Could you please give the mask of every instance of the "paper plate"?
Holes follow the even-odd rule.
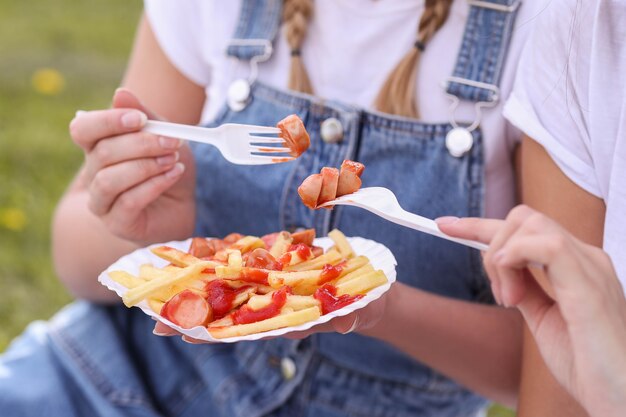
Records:
[[[358,237],[350,237],[348,239],[356,255],[363,255],[368,257],[373,267],[384,272],[388,279],[387,283],[372,290],[359,300],[333,312],[323,315],[319,319],[299,325],[244,336],[220,339],[212,337],[206,328],[199,326],[189,329],[184,329],[172,323],[155,312],[150,308],[145,300],[136,305],[147,314],[168,325],[182,334],[201,340],[219,343],[231,343],[241,341],[257,340],[262,338],[280,336],[292,332],[306,330],[318,324],[328,322],[334,317],[343,316],[362,308],[382,296],[396,279],[396,261],[390,250],[380,243]],[[149,247],[137,250],[119,259],[99,275],[98,281],[121,297],[128,289],[109,278],[109,272],[122,270],[137,276],[141,265],[149,263],[157,267],[167,266],[168,262],[154,255]],[[153,246],[167,245],[183,251],[188,251],[192,239],[184,241],[174,241]],[[327,249],[334,244],[329,237],[315,239],[315,245]]]

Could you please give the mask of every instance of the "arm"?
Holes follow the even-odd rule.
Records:
[[[414,358],[423,362],[472,390],[495,401],[511,406],[515,406],[519,381],[519,371],[521,352],[521,317],[517,311],[451,299],[428,293],[396,282],[385,299],[386,305],[383,317],[377,324],[361,333],[381,339]],[[366,318],[358,320],[366,322]]]
[[[605,208],[603,201],[583,190],[565,176],[542,147],[530,138],[525,138],[522,147],[522,198],[524,203],[556,220],[576,237],[589,244],[600,247],[602,243]],[[536,417],[561,415],[574,416],[586,416],[585,412],[560,386],[545,366],[532,336],[526,328],[524,335],[524,351],[522,363],[522,376],[519,401],[519,417],[530,416]],[[551,293],[545,277],[537,277],[541,284]]]
[[[85,166],[83,166],[59,203],[53,221],[52,237],[53,251],[53,258],[58,275],[71,292],[77,296],[99,301],[106,301],[118,299],[115,295],[95,281],[98,274],[119,257],[137,247],[136,243],[118,237],[112,233],[102,220],[88,209],[90,179]],[[143,18],[140,24],[127,71],[122,85],[135,93],[146,106],[169,120],[184,123],[197,123],[205,98],[203,88],[191,82],[178,72],[164,55],[157,43],[147,20]],[[137,107],[132,103],[118,103],[117,107]]]

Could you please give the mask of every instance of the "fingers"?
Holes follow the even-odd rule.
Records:
[[[146,114],[138,110],[132,109],[111,109],[107,110],[101,110],[82,112],[73,119],[70,124],[70,133],[74,142],[84,150],[88,152],[94,147],[99,140],[106,138],[140,130],[145,124],[148,119]]]
[[[158,336],[177,336],[181,335],[181,334],[160,321],[157,321],[154,328],[153,333],[154,334]]]
[[[147,158],[128,161],[116,164],[105,168],[97,172],[89,187],[90,196],[89,205],[90,210],[97,216],[102,216],[108,212],[116,199],[123,193],[157,175],[171,170],[177,162],[179,155],[176,153],[158,158]]]
[[[117,197],[106,214],[104,219],[108,224],[112,232],[121,236],[125,236],[129,231],[136,230],[142,226],[136,221],[147,206],[154,201],[178,181],[185,171],[185,166],[181,163],[176,163],[171,169],[152,177],[125,191]]]
[[[159,120],[161,119],[158,115],[151,111],[143,105],[137,96],[136,96],[129,90],[125,88],[117,88],[113,96],[112,105],[113,108],[129,108],[136,109],[141,111],[147,115],[149,119],[154,120]]]
[[[182,146],[182,141],[173,138],[165,137],[158,137],[152,134],[145,132],[135,132],[137,133],[125,134],[98,141],[86,156],[86,172],[88,181],[94,178],[98,171],[106,167],[125,161],[136,159],[152,157],[157,158],[174,155],[177,150]],[[157,159],[157,163],[164,165],[162,159]]]
[[[479,241],[483,243],[489,244],[504,222],[503,220],[474,218],[464,218],[460,219],[455,217],[442,217],[435,220],[440,230],[446,234],[454,237]]]

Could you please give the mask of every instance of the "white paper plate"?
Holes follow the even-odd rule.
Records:
[[[372,290],[359,300],[333,312],[323,315],[319,319],[295,326],[244,336],[220,339],[213,338],[205,327],[199,326],[189,329],[184,329],[174,324],[152,311],[145,300],[136,305],[147,314],[156,318],[181,333],[200,340],[221,343],[229,343],[250,340],[255,340],[266,337],[283,335],[290,332],[306,330],[318,324],[328,322],[334,317],[343,316],[362,308],[382,296],[396,279],[396,261],[390,250],[380,243],[358,237],[347,238],[356,254],[367,256],[374,268],[382,270],[388,278],[388,283]],[[119,259],[99,275],[98,281],[111,290],[115,291],[120,297],[128,290],[124,287],[110,278],[107,272],[121,270],[137,276],[141,265],[149,263],[161,268],[169,263],[156,256],[147,248],[141,248]],[[185,251],[190,248],[191,239],[184,241],[175,241],[153,246],[167,245]],[[327,237],[315,239],[315,245],[320,246],[326,249],[333,245],[332,240]]]

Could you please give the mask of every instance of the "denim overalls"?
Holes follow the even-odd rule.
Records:
[[[398,416],[474,416],[486,401],[381,342],[357,335],[321,334],[299,341],[283,339],[227,345],[188,345],[179,339],[152,336],[153,322],[139,310],[120,306],[102,307],[78,301],[57,315],[49,324],[33,324],[0,360],[0,415],[67,416],[73,415],[142,416],[168,415],[226,417],[286,416]],[[296,189],[304,178],[326,166],[339,166],[345,158],[365,163],[364,185],[387,187],[395,191],[403,208],[432,218],[439,215],[481,216],[483,201],[483,147],[480,129],[471,131],[471,149],[459,156],[451,153],[445,138],[456,123],[428,124],[365,110],[297,93],[280,91],[257,82],[252,84],[249,94],[223,109],[211,124],[248,123],[272,126],[287,114],[298,113],[311,136],[311,148],[293,163],[266,166],[237,166],[228,164],[216,149],[205,145],[194,146],[198,174],[196,235],[220,237],[232,232],[259,235],[278,230],[314,227],[320,237],[337,227],[347,235],[375,239],[390,248],[398,261],[398,279],[405,283],[435,293],[466,300],[490,301],[488,286],[476,251],[386,222],[368,212],[352,208],[311,211],[300,202]],[[472,6],[455,72],[448,81],[448,92],[461,99],[488,103],[494,101],[515,14],[510,0],[489,0],[486,5]],[[268,52],[267,43],[276,37],[282,1],[244,1],[238,29],[228,54],[244,60],[254,60]],[[341,136],[327,137],[321,127],[330,120],[343,131]]]

